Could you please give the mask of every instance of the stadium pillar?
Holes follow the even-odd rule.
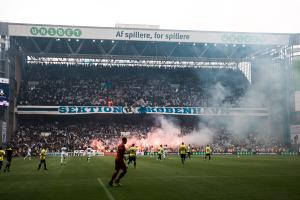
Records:
[[[3,26],[1,26],[0,29],[0,55],[0,78],[9,79],[9,63],[7,54],[9,47],[9,38],[6,33],[5,35],[5,30],[3,30]],[[9,121],[8,118],[9,118],[8,113],[9,108],[6,107],[4,103],[2,104],[4,105],[0,105],[0,144],[2,145],[6,143],[8,134],[7,133],[7,126]],[[5,89],[3,88],[2,88],[3,90]]]
[[[14,131],[15,123],[14,111],[15,109],[16,89],[15,91],[16,86],[15,75],[15,55],[12,54],[13,50],[11,48],[10,43],[11,45],[11,40],[8,33],[8,23],[1,23],[0,26],[0,77],[2,78],[9,79],[9,107],[0,106],[0,144],[4,145],[9,142]]]

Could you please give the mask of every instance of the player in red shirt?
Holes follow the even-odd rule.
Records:
[[[125,154],[126,150],[125,145],[127,142],[127,138],[125,137],[122,138],[122,143],[118,145],[117,155],[115,159],[115,172],[113,173],[111,181],[109,183],[110,186],[113,186],[114,179],[115,181],[116,186],[120,186],[120,180],[127,172],[127,167],[125,163]],[[118,177],[116,180],[116,178],[120,170],[122,170],[122,171]]]

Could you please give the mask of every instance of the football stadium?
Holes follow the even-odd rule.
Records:
[[[114,27],[94,27],[0,22],[0,113],[1,118],[0,125],[0,160],[1,164],[0,179],[0,198],[21,200],[52,199],[122,200],[171,199],[272,199],[300,199],[300,82],[300,34],[222,32],[161,29],[157,26],[133,26],[119,24]]]

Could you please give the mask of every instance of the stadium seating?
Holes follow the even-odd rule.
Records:
[[[217,106],[225,104],[232,106],[237,106],[239,98],[245,93],[249,85],[249,83],[241,71],[230,69],[217,69],[165,68],[150,68],[140,67],[136,68],[126,67],[113,67],[115,68],[92,66],[77,66],[55,65],[30,65],[25,68],[23,81],[18,98],[18,105],[58,105],[62,106],[69,105],[85,106],[94,105],[114,105],[118,106],[131,105],[156,106]],[[219,88],[215,87],[222,87],[222,93],[219,92]]]

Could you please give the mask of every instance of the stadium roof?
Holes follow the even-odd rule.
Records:
[[[218,59],[224,60],[233,59],[250,59],[257,56],[279,52],[290,44],[292,34],[260,33],[220,32],[197,31],[177,30],[119,28],[69,26],[53,25],[31,24],[0,23],[0,34],[10,36],[11,40],[11,47],[17,47],[25,56],[43,57],[80,58],[106,58],[110,59],[114,58],[139,59],[171,60],[200,61],[211,59],[215,60]]]

